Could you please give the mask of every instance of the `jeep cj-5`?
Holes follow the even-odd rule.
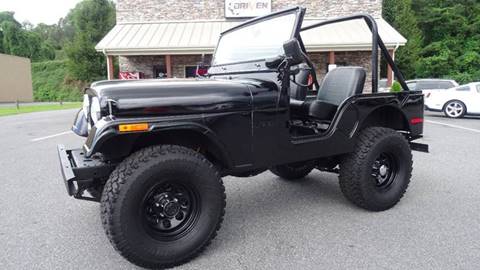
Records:
[[[201,78],[127,81],[105,81],[93,83],[85,92],[83,108],[76,116],[73,129],[77,135],[88,137],[81,149],[68,150],[59,144],[58,153],[68,194],[78,199],[101,202],[101,219],[107,236],[117,251],[129,261],[142,267],[161,268],[179,265],[197,256],[213,239],[220,227],[225,212],[226,198],[222,176],[250,177],[268,170],[281,178],[293,181],[303,178],[315,169],[338,173],[341,190],[349,201],[362,208],[373,211],[381,211],[391,208],[401,199],[409,184],[412,171],[412,150],[428,152],[428,145],[412,142],[422,137],[424,100],[421,92],[410,92],[378,33],[375,20],[367,15],[358,15],[302,26],[305,9],[297,7],[250,20],[222,33],[207,75]],[[341,67],[331,70],[320,84],[317,80],[314,66],[309,58],[301,37],[302,31],[350,20],[364,20],[372,32],[371,93],[363,93],[367,72],[361,67]],[[393,70],[404,91],[396,93],[377,93],[379,50]],[[313,86],[319,92],[313,96],[306,95]]]

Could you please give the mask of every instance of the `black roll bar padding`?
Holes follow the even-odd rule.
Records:
[[[363,19],[366,23],[372,33],[372,58],[371,62],[372,68],[372,92],[377,94],[378,90],[378,49],[380,46],[380,49],[387,62],[392,68],[398,80],[401,85],[406,91],[410,91],[408,87],[405,82],[403,75],[398,68],[394,62],[381,38],[378,33],[378,28],[377,24],[375,20],[371,15],[365,14],[356,15],[341,17],[317,23],[301,28],[300,31],[304,31],[319,27],[330,24],[346,21],[359,19]]]

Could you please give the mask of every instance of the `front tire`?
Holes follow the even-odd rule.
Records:
[[[372,211],[383,211],[389,209],[398,203],[405,193],[410,181],[413,164],[411,150],[407,141],[404,136],[394,130],[380,127],[373,127],[362,130],[357,139],[355,150],[344,158],[340,166],[340,173],[339,178],[341,190],[347,199],[359,207]]]
[[[104,188],[101,204],[101,213],[104,229],[110,241],[116,250],[129,261],[139,266],[150,268],[161,268],[172,267],[186,262],[197,256],[211,241],[215,237],[223,219],[225,208],[225,190],[219,174],[213,165],[200,154],[185,147],[169,145],[164,145],[144,148],[124,160],[112,173]]]
[[[305,162],[298,162],[282,165],[278,165],[271,168],[270,171],[274,174],[284,179],[289,180],[298,180],[303,178],[309,174],[315,167],[315,162],[313,161],[307,161]]]

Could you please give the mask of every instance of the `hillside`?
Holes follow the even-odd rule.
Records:
[[[32,63],[32,77],[34,100],[37,101],[81,101],[83,93],[83,89],[86,87],[86,83],[81,82],[68,79],[66,65],[66,61],[58,60],[53,61],[48,61]]]

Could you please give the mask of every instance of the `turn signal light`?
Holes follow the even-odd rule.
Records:
[[[147,131],[149,130],[149,126],[148,123],[136,123],[134,124],[122,124],[118,126],[119,131],[122,132],[126,132],[143,131]]]

